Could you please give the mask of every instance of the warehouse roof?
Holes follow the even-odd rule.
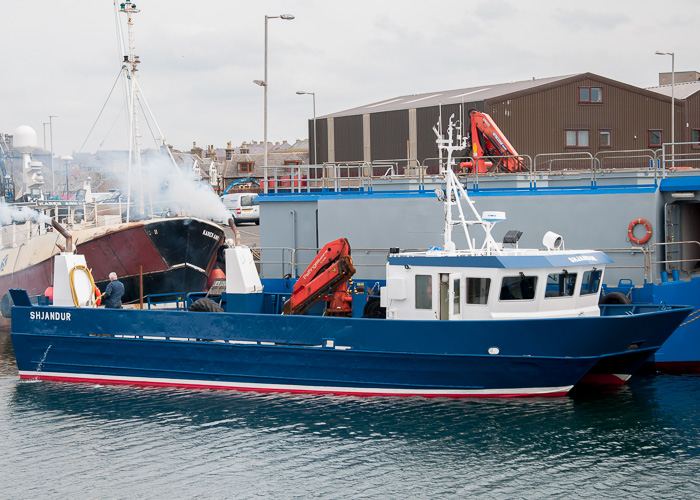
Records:
[[[700,81],[696,82],[692,82],[676,83],[673,87],[674,99],[686,99],[700,90]],[[672,85],[661,85],[663,86],[650,87],[646,89],[670,97],[672,92]]]
[[[559,86],[572,81],[589,78],[657,98],[666,94],[655,89],[644,89],[590,73],[575,74],[507,83],[503,83],[451,90],[401,96],[322,116],[317,118],[331,118],[389,111],[428,107],[498,99],[513,98],[533,92]],[[677,90],[680,85],[676,85]],[[680,98],[677,94],[675,98]]]
[[[408,95],[377,102],[355,108],[326,115],[320,118],[336,117],[405,109],[435,106],[441,104],[458,104],[462,102],[469,102],[480,101],[513,93],[527,90],[567,79],[574,75],[563,76],[529,80],[525,81],[487,85],[460,89]]]

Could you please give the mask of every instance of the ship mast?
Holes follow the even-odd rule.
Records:
[[[141,141],[138,115],[138,111],[140,91],[136,82],[136,72],[138,71],[139,57],[135,55],[133,15],[141,11],[131,1],[119,3],[119,11],[127,16],[128,53],[123,55],[122,72],[124,76],[127,105],[130,112],[129,117],[129,156],[128,169],[127,208],[126,221],[130,222],[132,168],[134,164],[139,177],[139,184],[142,185]],[[140,212],[144,212],[143,192],[140,191],[137,206]]]
[[[454,113],[449,118],[446,137],[443,137],[441,120],[433,127],[440,156],[440,174],[445,177],[446,188],[444,193],[436,190],[438,197],[444,204],[445,217],[444,238],[444,251],[451,254],[457,253],[456,246],[452,239],[452,226],[462,226],[467,244],[469,253],[485,252],[489,254],[496,254],[501,253],[501,249],[490,234],[495,222],[501,219],[487,220],[479,214],[464,188],[454,172],[455,161],[452,154],[456,151],[464,150],[467,146],[467,140],[461,133],[461,124],[454,124]],[[480,249],[476,248],[470,236],[468,227],[472,225],[481,225],[485,233],[484,242]],[[476,220],[467,220],[460,199],[465,200]],[[458,213],[457,220],[453,220],[453,210],[456,206]],[[446,161],[442,162],[443,152],[447,154]]]

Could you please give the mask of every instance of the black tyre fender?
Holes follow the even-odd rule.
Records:
[[[197,312],[223,312],[223,308],[217,303],[211,299],[205,297],[197,300],[188,308],[188,311]]]
[[[3,296],[0,302],[0,312],[4,318],[11,318],[11,310],[13,303],[12,299],[8,291]]]
[[[627,304],[631,304],[631,301],[628,296],[620,292],[612,292],[607,294],[606,294],[599,299],[599,304],[603,305],[612,304],[621,304],[625,305]]]
[[[382,319],[386,318],[386,308],[380,306],[380,301],[379,297],[369,297],[367,302],[363,310],[362,318],[371,318]]]

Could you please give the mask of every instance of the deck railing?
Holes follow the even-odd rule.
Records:
[[[700,264],[700,257],[680,259],[653,258],[659,248],[673,246],[695,246],[700,256],[700,241],[682,241],[681,242],[655,243],[648,246],[636,246],[617,248],[597,248],[596,250],[611,254],[632,255],[639,254],[640,259],[639,263],[628,263],[607,265],[607,270],[637,270],[641,272],[645,281],[650,282],[657,282],[665,280],[662,272],[670,272],[675,264],[690,263]],[[256,247],[250,247],[253,252],[255,262],[262,277],[276,277],[285,276],[296,279],[308,266],[322,248],[304,247],[297,248],[275,247]],[[353,247],[354,265],[358,271],[359,276],[365,275],[362,270],[384,267],[386,263],[386,258],[390,252],[390,248],[359,248]],[[403,249],[403,251],[424,251],[428,249]],[[688,277],[690,272],[684,272],[679,277]]]
[[[676,143],[675,156],[670,153],[671,144],[665,144],[659,149],[621,150],[601,151],[593,155],[586,151],[537,154],[533,159],[529,155],[481,157],[476,163],[466,156],[456,157],[455,173],[473,187],[478,190],[480,178],[514,177],[520,179],[526,174],[530,182],[529,188],[536,188],[538,181],[546,177],[555,178],[571,175],[585,179],[594,187],[602,175],[611,175],[621,172],[638,172],[645,177],[650,177],[650,182],[655,183],[661,178],[683,171],[700,169],[700,142],[688,143]],[[268,166],[268,193],[299,193],[317,191],[328,191],[337,192],[362,190],[367,191],[388,189],[387,183],[394,180],[401,180],[409,183],[412,189],[428,189],[427,184],[433,184],[439,173],[439,167],[446,158],[430,157],[420,160],[407,158],[352,162],[327,162],[321,165]],[[517,172],[512,172],[500,166],[504,159],[516,158],[524,166]],[[459,165],[467,161],[475,164],[469,167]]]

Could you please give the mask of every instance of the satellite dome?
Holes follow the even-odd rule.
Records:
[[[33,148],[37,147],[37,135],[33,128],[29,126],[23,125],[16,128],[13,134],[13,147],[18,148],[26,147]]]

